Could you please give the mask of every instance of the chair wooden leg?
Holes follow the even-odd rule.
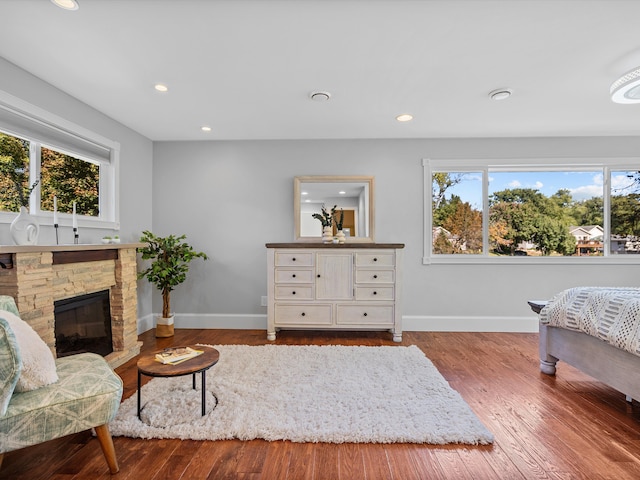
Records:
[[[102,450],[109,467],[111,473],[114,474],[119,471],[115,450],[110,432],[107,424],[95,427],[96,434]]]
[[[4,453],[0,453],[0,468],[1,468],[4,455]]]

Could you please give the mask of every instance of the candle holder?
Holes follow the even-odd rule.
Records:
[[[78,244],[79,242],[79,235],[78,230],[77,228],[73,228],[74,236],[74,244]]]
[[[55,231],[56,245],[60,244],[59,243],[58,230],[59,226],[58,223],[55,223],[54,226]]]

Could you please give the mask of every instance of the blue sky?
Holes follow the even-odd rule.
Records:
[[[603,177],[601,171],[591,171],[551,172],[489,172],[489,194],[496,191],[517,188],[530,188],[535,189],[546,196],[550,196],[562,189],[569,190],[574,200],[579,201],[603,196]],[[447,190],[447,199],[452,194],[460,196],[463,201],[470,202],[477,210],[482,208],[482,174],[478,173],[467,173],[464,180],[459,184]],[[627,176],[627,172],[612,172],[611,184],[614,193],[619,190],[629,186],[632,182]]]

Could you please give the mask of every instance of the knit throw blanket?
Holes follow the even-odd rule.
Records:
[[[540,312],[540,322],[546,325],[580,331],[600,339],[618,348],[636,355],[640,355],[640,288],[577,287],[576,287],[566,290],[556,295]]]

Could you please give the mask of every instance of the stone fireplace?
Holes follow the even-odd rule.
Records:
[[[56,355],[55,323],[54,306],[56,302],[108,290],[111,320],[112,352],[104,356],[113,369],[139,354],[141,345],[137,333],[136,248],[143,244],[121,244],[117,245],[64,245],[42,246],[0,246],[0,294],[12,296],[15,300],[22,319],[29,323]]]

